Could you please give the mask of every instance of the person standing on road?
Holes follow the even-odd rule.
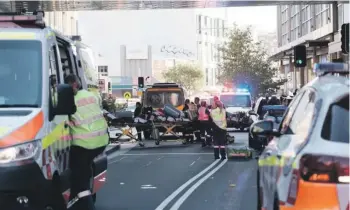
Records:
[[[215,101],[212,106],[212,109],[210,113],[210,116],[213,122],[213,134],[214,154],[214,158],[216,159],[220,159],[219,153],[221,156],[221,160],[227,159],[226,158],[226,130],[227,126],[226,115],[226,111],[223,107],[223,104],[219,101]]]
[[[210,128],[210,124],[209,117],[210,113],[208,109],[205,101],[201,101],[201,106],[198,111],[199,115],[198,117],[199,123],[200,133],[201,137],[205,137],[204,138],[202,141],[202,147],[204,147],[208,144],[210,143],[208,139],[212,139],[211,138],[207,138],[206,134],[210,136],[211,136]]]
[[[140,117],[140,116],[142,113],[142,106],[140,102],[136,102],[136,107],[134,111],[134,118],[139,117]],[[141,127],[137,126],[136,125],[137,134],[139,143],[140,145],[144,144],[142,142],[142,131]]]
[[[70,182],[71,186],[70,191],[70,201],[77,200],[70,209],[77,210],[95,210],[94,204],[90,189],[91,188],[90,183],[92,176],[92,168],[93,160],[104,151],[109,141],[108,130],[108,126],[100,106],[99,99],[92,93],[86,90],[82,89],[78,78],[74,75],[68,75],[65,79],[66,83],[72,86],[75,96],[74,96],[77,109],[76,113],[70,116],[69,122],[67,123],[70,129],[70,133],[72,138],[72,145],[70,148],[70,160],[71,178]]]

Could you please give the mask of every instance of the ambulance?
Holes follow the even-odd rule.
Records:
[[[84,65],[84,55],[77,53],[77,47],[73,41],[60,33],[45,26],[43,11],[37,11],[32,14],[0,14],[0,134],[0,203],[1,209],[19,209],[24,206],[33,209],[51,209],[58,210],[65,209],[70,195],[69,170],[69,156],[71,141],[69,129],[66,125],[69,116],[75,113],[76,109],[73,91],[69,85],[64,84],[64,77],[69,74],[74,74],[78,76],[83,84],[83,88],[95,91],[98,86],[94,73],[86,74],[87,69]],[[94,160],[93,177],[91,181],[91,190],[96,198],[96,193],[106,182],[107,156],[103,154]]]

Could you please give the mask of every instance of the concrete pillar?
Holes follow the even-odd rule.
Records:
[[[293,58],[291,55],[289,58],[289,64],[290,72],[291,72],[293,76],[292,81],[293,79],[293,88],[294,90],[297,89],[297,76],[295,66],[294,68]]]
[[[299,68],[300,76],[300,85],[301,87],[300,88],[304,86],[305,84],[305,67],[301,67]]]

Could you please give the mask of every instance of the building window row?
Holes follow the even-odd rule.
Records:
[[[108,66],[98,66],[98,72],[101,73],[108,73]]]
[[[209,35],[217,37],[223,37],[225,33],[225,21],[221,19],[217,18],[211,18],[207,16],[198,15],[197,18],[197,32],[198,34],[202,34]]]

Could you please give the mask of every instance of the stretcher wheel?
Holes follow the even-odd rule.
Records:
[[[183,141],[182,139],[182,144],[185,145],[187,144],[187,140],[185,138]]]
[[[139,146],[142,147],[146,146],[145,145],[143,142],[139,142]]]
[[[158,141],[155,141],[155,144],[158,145],[160,144],[160,141],[156,140]]]

